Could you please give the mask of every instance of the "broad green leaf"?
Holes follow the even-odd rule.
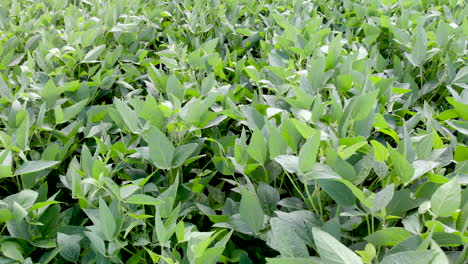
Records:
[[[80,244],[81,237],[77,235],[69,235],[62,233],[58,232],[60,233],[57,233],[57,245],[61,248],[60,255],[66,260],[72,262],[76,262],[78,259],[80,255]]]
[[[274,237],[276,249],[280,252],[282,257],[307,257],[309,256],[307,248],[305,242],[298,236],[293,228],[286,222],[276,217],[270,220],[271,228],[272,233]]]
[[[29,161],[25,162],[22,166],[15,171],[14,175],[20,175],[41,171],[47,169],[56,165],[61,162],[59,161],[49,161],[41,160],[39,161]]]
[[[267,263],[270,264],[319,264],[320,262],[314,258],[266,258]]]
[[[181,101],[183,100],[185,91],[183,86],[175,75],[171,75],[168,79],[167,82],[166,91],[171,94],[172,94],[176,97]]]
[[[431,201],[431,209],[433,213],[437,216],[442,217],[446,217],[452,215],[459,208],[461,200],[461,188],[456,177],[449,182],[444,184],[437,189],[432,196]]]
[[[401,180],[403,183],[407,183],[410,181],[414,174],[415,169],[413,167],[402,154],[401,154],[394,149],[390,147],[388,148],[389,152],[391,161],[396,174]]]
[[[326,164],[322,164],[316,163],[308,172],[302,175],[299,175],[300,180],[305,184],[311,184],[313,180],[324,179],[341,179],[341,176],[337,174],[334,170],[327,165]]]
[[[318,180],[317,183],[335,202],[344,207],[351,207],[356,204],[355,203],[355,199],[354,195],[348,187],[342,183],[338,181],[332,180]]]
[[[101,53],[105,50],[106,46],[105,44],[98,46],[89,51],[84,57],[82,61],[83,63],[87,63],[98,62],[95,60],[97,60]]]
[[[367,241],[371,243],[376,246],[394,246],[399,243],[408,238],[412,235],[410,232],[403,228],[399,227],[390,227],[380,230],[379,230],[364,238]]]
[[[87,237],[91,243],[91,248],[102,255],[106,255],[106,249],[105,244],[103,239],[98,236],[95,232],[85,231],[84,233]]]
[[[109,208],[105,202],[101,197],[99,200],[99,208],[100,226],[101,230],[104,235],[104,236],[107,241],[111,241],[114,237],[114,236],[116,229],[116,222]]]
[[[264,216],[262,208],[257,196],[246,189],[242,189],[242,196],[239,209],[241,219],[246,222],[250,229],[255,233],[257,233],[263,228]]]
[[[177,147],[174,152],[174,155],[172,163],[172,168],[176,168],[183,164],[193,153],[198,147],[199,145],[196,143],[190,143],[188,144],[182,145]]]
[[[254,131],[251,137],[249,145],[247,149],[248,152],[251,157],[255,160],[261,164],[264,164],[266,160],[267,156],[267,148],[266,144],[265,139],[262,133],[259,129],[254,129]]]
[[[338,181],[339,181],[346,185],[352,192],[357,199],[364,205],[369,208],[373,207],[372,206],[372,203],[366,197],[363,191],[355,186],[354,184],[349,181],[345,179],[338,179]]]
[[[23,262],[24,260],[24,258],[22,253],[20,250],[20,245],[17,244],[17,243],[5,241],[4,243],[3,241],[0,247],[0,250],[5,257],[18,261]]]
[[[302,147],[299,153],[299,170],[302,172],[308,172],[313,167],[316,162],[316,157],[319,149],[320,143],[320,131],[316,133],[306,141],[306,142]]]
[[[436,257],[437,253],[436,251],[431,250],[429,251],[407,251],[385,256],[380,263],[383,264],[406,263],[416,264],[420,264],[433,263],[432,260]]]
[[[152,196],[151,196],[143,194],[133,194],[124,201],[127,203],[133,204],[148,205],[158,205],[164,202]]]
[[[148,144],[150,153],[151,161],[160,169],[168,169],[172,167],[172,161],[175,153],[175,149],[172,143],[159,129],[155,127],[151,127],[150,129],[143,132],[143,137]]]
[[[391,185],[388,185],[376,194],[375,198],[372,203],[372,209],[375,213],[385,208],[389,203],[392,200],[394,192],[395,187],[394,184],[389,184]]]
[[[374,107],[376,102],[377,102],[376,98],[378,93],[378,91],[373,91],[373,92],[362,94],[356,97],[354,97],[354,104],[352,110],[351,115],[354,120],[363,120],[368,117],[368,116]]]
[[[258,187],[257,194],[257,195],[264,212],[268,215],[272,216],[274,211],[277,209],[277,203],[278,203],[280,199],[280,195],[278,191],[276,189],[269,185],[262,182],[261,181]]]
[[[298,158],[297,156],[289,155],[279,155],[274,158],[275,161],[281,165],[283,169],[290,173],[293,173],[298,172],[299,162]]]
[[[363,263],[361,259],[352,251],[344,245],[342,244],[331,235],[323,231],[318,228],[314,227],[312,229],[315,243],[322,262],[332,264],[356,264]]]
[[[412,63],[416,66],[421,67],[424,63],[426,61],[427,47],[427,38],[426,33],[423,26],[421,25],[420,24],[417,28],[416,32],[415,39],[411,53]]]
[[[117,110],[127,126],[129,128],[131,132],[136,133],[139,131],[139,122],[137,114],[124,102],[118,99],[114,99],[114,104]]]

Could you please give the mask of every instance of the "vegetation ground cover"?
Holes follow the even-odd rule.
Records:
[[[0,263],[268,263],[273,264],[466,263],[468,239],[468,65],[468,6],[465,0],[171,0],[1,0],[0,5],[0,255]]]

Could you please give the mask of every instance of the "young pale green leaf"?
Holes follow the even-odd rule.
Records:
[[[241,219],[243,220],[254,233],[257,233],[263,228],[264,216],[262,208],[257,196],[246,189],[242,189],[242,195],[239,210]]]
[[[318,150],[319,150],[320,142],[320,131],[316,133],[306,141],[306,142],[302,147],[299,153],[299,170],[302,172],[307,172],[315,166]]]
[[[376,250],[374,246],[372,244],[368,243],[366,246],[364,251],[357,251],[357,252],[361,257],[362,258],[364,263],[369,264],[371,264],[376,255]]]
[[[437,189],[434,193],[431,198],[431,209],[433,213],[437,216],[442,217],[446,217],[452,215],[459,208],[461,200],[461,188],[457,178],[455,178],[450,181],[444,184]]]
[[[380,162],[384,162],[387,158],[389,154],[388,155],[388,151],[386,147],[377,141],[373,140],[370,141],[374,149],[374,159]]]
[[[314,227],[312,229],[315,243],[322,262],[332,264],[358,264],[363,263],[361,259],[352,251],[344,245],[342,244],[331,235],[323,231],[318,228]]]
[[[150,129],[143,132],[143,137],[148,144],[150,153],[151,161],[160,169],[169,169],[172,167],[172,163],[175,151],[175,149],[172,143],[159,129],[155,127],[151,127]]]

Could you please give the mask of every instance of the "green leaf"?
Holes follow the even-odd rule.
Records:
[[[21,247],[20,247],[17,243],[5,241],[7,242],[2,242],[0,249],[3,255],[11,259],[22,262],[24,261],[24,258],[22,253],[20,250]]]
[[[356,187],[354,184],[347,180],[343,179],[339,179],[338,181],[339,181],[346,185],[352,192],[357,199],[364,205],[369,208],[373,207],[372,206],[372,203],[367,199],[363,191]]]
[[[299,162],[298,161],[298,157],[291,155],[279,155],[274,158],[275,161],[281,165],[283,169],[290,173],[294,173],[298,172],[298,167]]]
[[[371,143],[374,148],[374,159],[380,162],[384,162],[387,158],[389,154],[387,148],[383,145],[377,141],[373,140],[370,140]]]
[[[329,264],[356,264],[363,263],[361,259],[352,251],[329,234],[323,231],[318,228],[314,227],[312,229],[315,243],[322,262]]]
[[[367,118],[374,107],[377,101],[376,99],[378,92],[378,90],[365,94],[362,94],[356,97],[354,97],[354,104],[352,110],[351,115],[354,120],[363,120]]]
[[[35,172],[41,171],[49,168],[54,166],[59,163],[61,162],[59,161],[49,161],[41,160],[39,161],[29,161],[25,162],[22,166],[15,171],[14,175],[22,175]]]
[[[376,250],[374,246],[372,244],[368,243],[366,246],[364,251],[357,251],[357,252],[361,257],[363,259],[364,263],[369,264],[373,262],[371,261],[375,258],[376,254]]]
[[[299,175],[299,179],[305,184],[310,184],[314,181],[312,180],[325,179],[341,179],[341,176],[337,174],[334,170],[327,165],[325,164],[316,163],[308,172],[302,175]]]
[[[410,60],[414,65],[419,67],[423,65],[426,60],[427,48],[427,38],[426,33],[423,26],[419,25],[417,28],[415,42],[412,49],[411,54],[411,56],[412,60]]]
[[[200,146],[196,143],[190,143],[188,144],[182,145],[177,147],[174,152],[174,155],[172,163],[172,168],[176,168],[183,164],[187,159],[187,158],[191,156],[196,149]]]
[[[258,71],[254,66],[251,65],[244,68],[244,69],[250,78],[255,82],[259,82],[261,77],[260,78],[260,73]]]
[[[139,130],[139,122],[137,114],[125,103],[118,99],[114,99],[114,104],[117,110],[127,126],[130,130],[133,133],[137,133]]]
[[[375,198],[372,204],[372,209],[375,213],[385,208],[393,198],[394,192],[395,187],[393,183],[389,185],[385,186],[385,188],[380,191],[376,194]]]
[[[309,256],[307,248],[305,242],[297,235],[295,231],[290,224],[276,217],[270,220],[271,228],[274,237],[276,249],[280,252],[282,257],[307,257]]]
[[[178,99],[181,101],[183,100],[185,91],[184,92],[184,88],[175,75],[170,75],[167,81],[166,91],[171,94],[172,94]]]
[[[249,145],[247,149],[249,155],[255,160],[261,164],[264,164],[266,160],[267,156],[267,147],[265,141],[265,139],[262,133],[259,129],[255,128],[253,133],[251,137]]]
[[[412,235],[410,232],[403,228],[399,227],[390,227],[380,230],[379,230],[364,238],[367,241],[371,243],[376,246],[394,246],[399,243],[408,238]]]
[[[130,204],[149,205],[158,205],[164,202],[161,200],[151,196],[143,194],[133,194],[125,200],[125,202]]]
[[[105,44],[98,46],[89,51],[84,57],[82,61],[82,63],[87,63],[98,62],[96,61],[101,53],[105,50],[106,46]]]
[[[116,229],[116,222],[109,208],[105,202],[101,197],[99,200],[99,212],[100,226],[101,230],[104,235],[104,236],[107,241],[111,241],[114,237],[114,236]]]
[[[299,170],[302,172],[308,172],[315,165],[318,151],[319,150],[320,142],[320,131],[316,133],[306,141],[306,142],[302,147],[299,153]]]
[[[172,161],[175,153],[175,149],[172,143],[159,129],[155,127],[151,127],[150,129],[143,132],[143,137],[148,144],[150,153],[151,161],[160,169],[170,169],[172,166]]]
[[[7,208],[4,208],[0,209],[0,224],[10,220],[15,216],[9,211],[11,210],[5,209]]]
[[[461,188],[457,178],[455,178],[450,181],[444,184],[435,191],[431,198],[431,209],[433,213],[437,216],[442,217],[446,217],[452,215],[459,208],[461,200]]]
[[[241,189],[242,195],[239,210],[241,219],[245,222],[254,233],[257,233],[263,228],[264,216],[262,208],[257,196],[246,189]]]
[[[278,203],[280,199],[280,195],[278,191],[276,189],[269,185],[262,182],[261,181],[258,187],[257,194],[257,195],[262,207],[265,214],[272,216],[274,211],[277,209],[277,203]]]
[[[422,264],[433,263],[432,261],[436,256],[437,252],[432,250],[430,251],[407,251],[385,256],[380,263],[381,264],[390,264],[401,263]]]
[[[351,207],[356,204],[355,203],[355,198],[352,192],[344,184],[338,181],[332,180],[318,180],[317,182],[320,187],[335,201],[340,205],[344,207]]]
[[[406,159],[405,157],[394,149],[390,147],[388,148],[393,167],[394,167],[396,175],[400,178],[403,183],[407,183],[410,181],[414,174],[415,169],[413,167]]]
[[[62,109],[62,112],[59,118],[56,117],[56,124],[60,124],[68,121],[72,119],[78,115],[88,103],[88,99],[86,99],[81,101],[71,106],[64,109]]]
[[[106,250],[104,241],[94,232],[90,232],[86,231],[84,233],[88,238],[90,240],[92,249],[94,249],[96,252],[101,254],[102,255],[106,255]]]
[[[56,103],[57,99],[61,92],[61,91],[62,90],[57,87],[52,79],[50,79],[45,85],[42,91],[41,95],[44,101],[45,101],[48,108],[52,108]]]
[[[81,237],[77,235],[69,235],[62,233],[58,232],[60,233],[57,233],[57,245],[61,248],[60,255],[66,260],[71,262],[75,262],[78,261],[80,254],[80,245],[79,243],[81,239]]]
[[[266,258],[267,263],[270,264],[319,264],[320,262],[314,258]]]

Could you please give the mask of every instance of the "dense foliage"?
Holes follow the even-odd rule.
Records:
[[[466,263],[468,241],[468,49],[468,5],[462,0],[44,0],[0,0],[0,12],[0,263],[266,263],[277,264]]]

